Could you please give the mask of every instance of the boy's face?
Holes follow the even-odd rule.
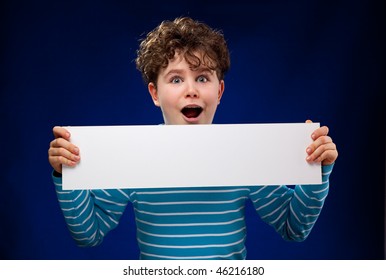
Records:
[[[157,88],[153,83],[149,83],[148,88],[155,105],[161,107],[165,124],[211,124],[224,90],[224,80],[219,81],[216,72],[209,69],[203,66],[193,71],[182,55],[176,53],[175,57],[169,61],[168,66],[160,71],[157,81]]]

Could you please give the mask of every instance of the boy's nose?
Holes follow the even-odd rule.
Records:
[[[194,85],[194,83],[189,82],[191,83],[187,83],[187,87],[185,95],[185,98],[189,98],[187,97],[194,98],[198,98],[199,96],[199,95],[198,91]]]
[[[186,98],[190,98],[188,97],[193,98],[198,98],[198,96],[199,96],[197,92],[192,92],[188,91],[185,95]]]

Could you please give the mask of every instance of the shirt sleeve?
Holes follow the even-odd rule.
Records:
[[[310,233],[320,214],[325,200],[328,194],[329,188],[329,177],[333,169],[333,165],[322,166],[322,184],[318,185],[297,185],[292,188],[285,186],[263,186],[250,192],[250,197],[257,212],[262,219],[271,226],[286,240],[304,241]]]
[[[123,190],[116,189],[102,190],[62,190],[62,178],[56,177],[53,173],[52,177],[54,182],[59,203],[61,209],[66,223],[71,235],[78,245],[82,247],[96,246],[102,242],[104,237],[108,232],[116,227],[129,201],[129,194]]]

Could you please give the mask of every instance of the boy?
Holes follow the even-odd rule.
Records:
[[[119,220],[129,201],[133,204],[137,228],[137,236],[141,259],[246,259],[245,243],[246,231],[243,210],[247,199],[251,199],[257,212],[263,220],[272,226],[286,240],[302,241],[308,236],[320,213],[329,188],[329,176],[338,154],[335,145],[328,135],[328,127],[319,127],[312,135],[313,143],[306,149],[308,162],[322,162],[323,183],[319,185],[297,186],[293,189],[286,186],[205,187],[189,188],[62,191],[61,186],[61,165],[75,166],[80,160],[79,149],[70,143],[70,134],[63,128],[56,126],[53,130],[56,139],[51,142],[49,150],[49,161],[54,169],[53,176],[60,205],[71,234],[79,246],[94,246],[100,244],[107,233],[118,225]],[[223,35],[204,24],[188,18],[177,18],[173,22],[165,21],[147,35],[140,45],[136,63],[143,76],[154,104],[160,107],[166,125],[181,124],[211,124],[224,90],[224,76],[230,65],[229,54]]]

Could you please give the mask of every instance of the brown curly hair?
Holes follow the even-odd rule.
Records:
[[[170,59],[174,58],[176,51],[181,53],[192,68],[197,69],[202,64],[216,72],[219,80],[223,80],[225,73],[229,70],[230,64],[230,57],[226,42],[221,31],[215,30],[203,23],[192,19],[188,17],[180,17],[172,21],[164,21],[147,35],[140,44],[138,51],[137,49],[136,67],[142,74],[143,79],[146,84],[151,82],[156,85],[159,72],[162,68],[166,68]],[[202,62],[200,57],[196,54],[202,55]]]

